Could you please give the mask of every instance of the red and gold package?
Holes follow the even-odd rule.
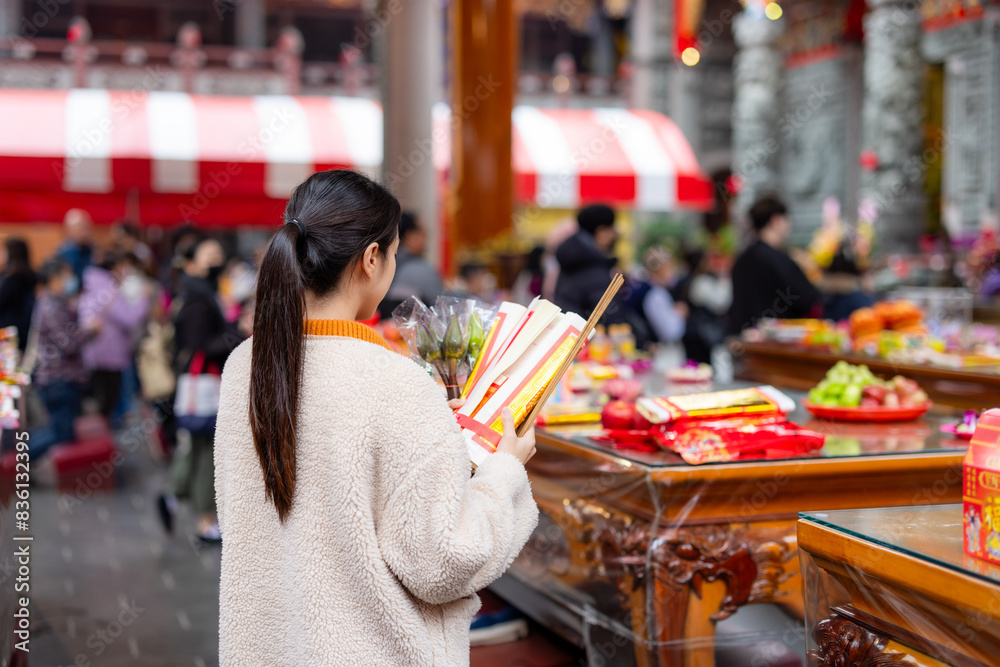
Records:
[[[964,550],[967,555],[982,559],[1000,566],[1000,409],[995,408],[982,413],[965,456],[963,464],[963,494]]]
[[[654,436],[660,445],[677,453],[689,464],[698,464],[753,459],[777,459],[802,455],[822,448],[825,441],[824,435],[802,428],[778,414],[760,417],[746,417],[712,421],[682,421],[668,427],[662,426],[653,429]]]
[[[751,415],[765,415],[784,414],[793,410],[796,405],[791,398],[771,386],[760,386],[751,388],[664,397],[643,398],[636,402],[636,407],[640,414],[652,424],[664,424],[684,420],[722,418]]]

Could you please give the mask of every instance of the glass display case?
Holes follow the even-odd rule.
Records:
[[[967,537],[960,504],[931,506],[884,508],[802,513],[797,529],[804,589],[809,666],[837,665],[879,666],[950,665],[957,667],[980,667],[997,664],[1000,659],[1000,568],[964,554],[963,541]]]
[[[536,532],[509,572],[493,589],[519,607],[588,650],[591,665],[714,665],[717,624],[747,604],[774,603],[798,620],[804,616],[795,528],[799,511],[952,503],[961,499],[961,465],[966,443],[943,436],[938,429],[944,418],[930,415],[919,421],[895,424],[845,424],[812,420],[801,409],[789,416],[796,422],[832,436],[825,449],[797,458],[688,465],[670,451],[625,449],[599,439],[599,427],[563,427],[538,431],[538,454],[527,464],[533,492],[543,514]],[[752,643],[755,638],[727,635],[727,641]]]

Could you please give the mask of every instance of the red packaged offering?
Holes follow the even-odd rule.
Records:
[[[792,457],[821,449],[825,441],[825,435],[802,428],[779,415],[750,418],[743,417],[711,421],[684,421],[652,429],[654,436],[661,446],[677,453],[688,463],[695,465],[712,462],[725,462],[752,459],[775,459]]]

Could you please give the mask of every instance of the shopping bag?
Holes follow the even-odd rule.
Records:
[[[148,324],[147,335],[141,342],[136,357],[136,367],[143,398],[151,402],[168,398],[176,390],[176,381],[173,369],[171,368],[169,350],[172,338],[172,327],[152,321]]]
[[[204,353],[198,352],[193,355],[188,371],[180,375],[177,380],[177,389],[174,405],[175,417],[179,428],[185,429],[194,434],[210,435],[214,433],[219,404],[221,378],[214,366],[206,370]]]

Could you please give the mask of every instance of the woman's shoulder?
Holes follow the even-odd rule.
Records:
[[[409,358],[398,353],[369,342],[352,338],[332,336],[306,336],[307,361],[312,356],[319,361],[318,366],[328,368],[327,363],[334,363],[341,367],[347,366],[370,375],[386,374],[399,379],[418,379],[422,377],[430,379],[428,373]]]
[[[437,385],[427,372],[409,358],[374,344],[359,340],[337,337],[318,337],[308,336],[304,342],[305,365],[304,372],[306,377],[319,373],[326,379],[353,377],[383,388],[393,387],[424,391]],[[238,345],[228,357],[223,372],[223,377],[249,378],[251,372],[253,336]]]

